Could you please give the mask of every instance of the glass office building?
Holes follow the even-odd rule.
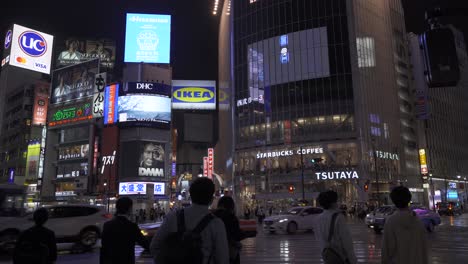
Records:
[[[341,202],[349,204],[368,201],[385,203],[391,186],[402,184],[413,184],[419,187],[416,130],[410,126],[413,112],[409,86],[407,49],[404,41],[405,32],[402,7],[400,1],[342,0],[289,0],[267,1],[235,0],[224,2],[225,7],[230,5],[230,13],[224,12],[220,15],[229,17],[229,32],[221,22],[220,39],[225,37],[231,40],[220,42],[220,77],[229,68],[232,94],[234,183],[243,201],[276,201],[305,198],[309,200],[315,198],[319,192],[331,188],[339,192]]]

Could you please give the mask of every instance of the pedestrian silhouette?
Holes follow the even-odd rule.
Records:
[[[352,238],[341,210],[339,210],[337,205],[338,197],[337,193],[331,190],[320,193],[317,200],[320,205],[324,210],[324,211],[319,217],[314,230],[317,239],[322,253],[322,258],[326,264],[335,264],[346,263],[355,264],[357,261],[354,251]]]
[[[144,248],[148,250],[148,242],[142,234],[140,229],[137,224],[134,223],[129,220],[133,203],[131,199],[127,197],[122,197],[117,200],[116,205],[116,214],[113,219],[104,224],[102,235],[102,245],[100,255],[100,264],[131,264],[135,263],[135,244],[137,243]]]
[[[53,231],[43,226],[48,221],[48,211],[44,208],[39,208],[33,213],[34,226],[24,231],[20,236],[16,244],[13,259],[13,264],[45,264],[54,263],[57,259],[57,249],[55,235]]]
[[[191,206],[170,212],[165,218],[153,239],[150,247],[156,263],[161,264],[177,263],[204,264],[225,264],[229,263],[228,241],[227,240],[225,227],[222,221],[211,214],[208,208],[212,202],[215,189],[213,181],[205,177],[195,179],[189,189],[192,202]]]
[[[382,251],[382,264],[399,263],[424,264],[429,263],[428,256],[428,244],[426,231],[423,223],[409,207],[412,196],[408,188],[401,186],[393,188],[390,194],[390,198],[398,209],[396,212],[387,219],[384,228]]]

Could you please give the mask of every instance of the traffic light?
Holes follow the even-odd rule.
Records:
[[[289,193],[294,193],[294,186],[292,185],[291,184],[288,188]]]
[[[312,160],[311,158],[311,163],[316,164],[317,163],[321,163],[319,162],[323,161],[323,158],[313,158]]]

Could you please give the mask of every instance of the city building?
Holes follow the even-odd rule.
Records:
[[[244,203],[284,201],[289,203],[291,199],[314,199],[319,192],[331,188],[338,191],[341,202],[349,204],[366,202],[385,204],[389,202],[388,193],[392,187],[400,184],[422,188],[422,180],[419,176],[418,150],[409,80],[409,69],[403,11],[400,1],[295,0],[281,1],[224,1],[219,12],[221,18],[219,42],[220,85],[230,90],[233,125],[226,121],[219,127],[233,128],[233,150],[232,161],[234,180],[234,189]],[[423,193],[414,195],[414,201],[423,202]],[[219,141],[217,148],[232,141]]]
[[[419,140],[421,167],[420,176],[425,179],[425,189],[431,208],[434,203],[450,201],[466,203],[467,198],[466,181],[468,177],[468,141],[466,134],[468,121],[466,115],[468,108],[466,104],[468,93],[466,89],[468,85],[467,50],[463,34],[453,26],[441,26],[450,29],[454,36],[456,51],[458,59],[461,79],[456,86],[447,87],[429,88],[426,81],[423,56],[423,37],[412,33],[408,34],[416,99],[416,115],[418,120],[420,133]]]

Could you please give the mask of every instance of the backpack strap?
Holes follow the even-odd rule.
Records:
[[[176,214],[177,216],[177,233],[182,234],[186,231],[185,223],[184,210],[182,209],[180,210],[178,210]]]
[[[327,242],[330,243],[333,235],[334,233],[334,231],[336,219],[339,213],[337,212],[335,213],[334,213],[332,217],[331,224],[329,232],[329,234]]]
[[[206,228],[206,227],[213,218],[214,220],[214,217],[212,213],[208,213],[207,215],[202,218],[202,219],[193,230],[192,232],[198,234]]]

